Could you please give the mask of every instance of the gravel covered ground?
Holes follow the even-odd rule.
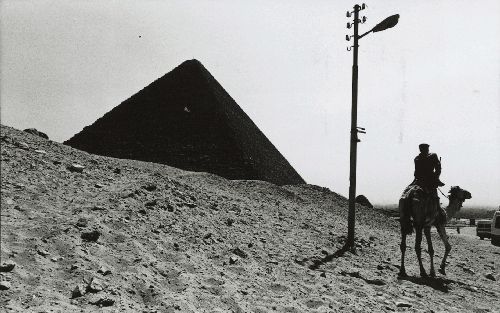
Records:
[[[500,289],[499,282],[500,248],[492,246],[489,242],[451,233],[452,251],[445,277],[419,279],[415,253],[410,248],[407,254],[407,270],[410,278],[397,279],[399,260],[399,233],[397,221],[376,210],[357,207],[357,253],[334,256],[345,240],[347,203],[345,198],[325,188],[309,185],[280,187],[261,181],[231,181],[211,174],[188,172],[159,164],[116,159],[93,155],[2,125],[1,132],[1,236],[0,311],[35,312],[378,312],[500,312]],[[433,235],[438,263],[444,249],[437,236]],[[428,257],[424,248],[424,261],[428,269]]]

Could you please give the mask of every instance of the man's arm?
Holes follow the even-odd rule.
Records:
[[[416,177],[417,173],[417,158],[415,158],[414,161],[414,177]]]
[[[436,175],[436,177],[439,177],[441,173],[441,163],[437,155],[438,154],[432,153],[431,156],[433,162],[434,172]]]

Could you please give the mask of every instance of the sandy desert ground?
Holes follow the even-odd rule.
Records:
[[[415,254],[411,248],[407,254],[408,279],[398,279],[399,253],[399,226],[396,220],[375,209],[357,207],[357,253],[334,257],[334,253],[341,248],[345,239],[347,202],[345,198],[325,188],[309,185],[281,187],[261,181],[230,181],[211,174],[188,172],[158,164],[95,156],[12,128],[1,126],[1,243],[0,312],[367,312],[500,312],[500,286],[499,282],[500,248],[472,237],[449,233],[453,247],[445,277],[419,279]],[[445,248],[434,234],[435,249],[439,260]],[[428,268],[428,257],[424,248],[424,261]]]

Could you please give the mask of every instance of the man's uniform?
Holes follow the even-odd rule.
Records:
[[[438,157],[435,153],[420,153],[414,160],[415,166],[415,170],[414,174],[415,178],[414,183],[425,189],[426,191],[435,193],[437,187],[444,185],[439,179],[441,172],[441,164]]]

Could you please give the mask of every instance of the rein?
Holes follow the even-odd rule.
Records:
[[[450,198],[444,194],[441,190],[440,188],[437,188],[442,195],[448,199]]]

